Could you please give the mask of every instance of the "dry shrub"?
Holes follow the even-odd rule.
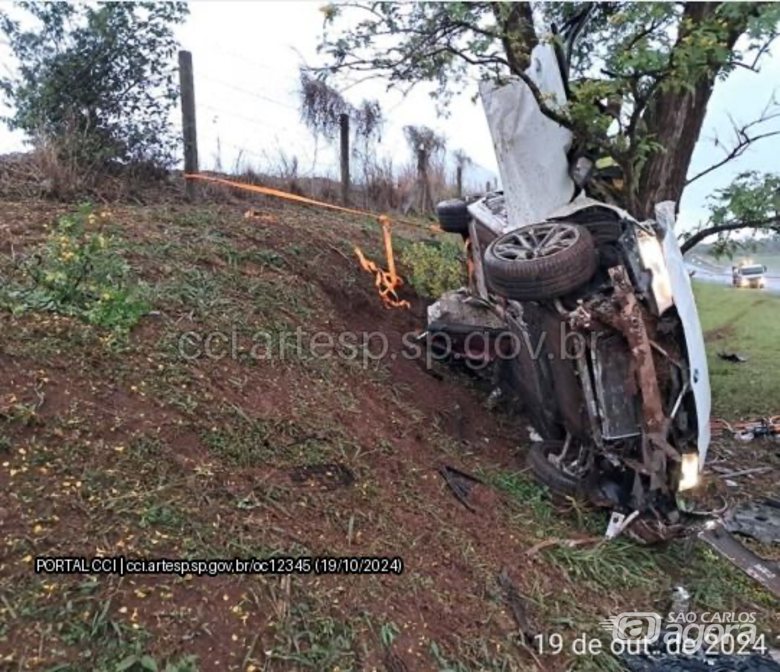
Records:
[[[420,211],[420,179],[418,166],[415,160],[402,165],[398,178],[397,197],[398,203],[397,207],[405,214],[412,212],[425,215],[433,213],[427,209]],[[427,189],[430,199],[434,206],[440,201],[455,195],[456,188],[448,182],[448,177],[443,156],[437,154],[429,159],[427,167]]]
[[[381,163],[375,160],[366,163],[364,167],[365,182],[364,191],[366,206],[374,210],[385,211],[396,210],[400,204],[399,193],[396,184],[392,159],[386,157]]]
[[[81,141],[72,130],[62,138],[56,141],[40,135],[33,143],[33,151],[11,155],[0,158],[0,188],[4,196],[31,197],[47,197],[65,200],[70,200],[88,194],[94,187],[100,172],[95,165],[84,165],[79,160],[76,149]]]
[[[85,160],[83,151],[84,141],[74,129],[56,139],[40,135],[32,140],[32,151],[0,157],[0,196],[7,198],[46,198],[70,202],[83,199],[97,201],[127,201],[142,203],[157,200],[174,190],[168,171],[147,162],[125,164]]]
[[[304,192],[300,183],[300,172],[299,160],[297,156],[288,154],[285,150],[279,148],[276,159],[271,168],[271,173],[281,181],[284,189],[291,193],[299,195],[303,195]]]

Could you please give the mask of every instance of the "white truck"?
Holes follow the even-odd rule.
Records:
[[[767,266],[760,264],[746,263],[742,263],[732,267],[732,283],[734,287],[760,289],[764,288],[766,284],[765,275],[767,271]]]

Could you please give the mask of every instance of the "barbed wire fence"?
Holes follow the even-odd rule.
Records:
[[[301,119],[299,83],[272,65],[258,61],[219,45],[208,44],[207,53],[228,58],[236,67],[216,68],[206,60],[198,64],[197,52],[181,51],[179,57],[181,80],[181,109],[172,110],[172,130],[179,137],[186,137],[182,153],[185,172],[209,171],[254,179],[275,178],[279,186],[327,200],[365,207],[376,206],[406,207],[418,173],[415,153],[402,141],[403,127],[391,119],[384,118],[382,136],[370,157],[349,136],[349,123],[334,142],[315,137]],[[440,159],[437,196],[445,197],[491,188],[496,182],[485,179],[487,172],[477,165],[458,167],[451,154]],[[371,179],[377,179],[386,192],[397,192],[392,197],[385,195],[381,203],[371,202]],[[257,73],[256,85],[247,82],[246,72]],[[9,114],[11,109],[3,104],[0,113]],[[383,139],[394,137],[394,144]],[[18,143],[13,137],[14,150]]]
[[[408,192],[416,187],[407,183],[419,179],[416,154],[406,147],[383,147],[381,141],[373,156],[359,156],[350,137],[349,120],[342,120],[340,136],[331,142],[314,136],[301,120],[298,84],[285,79],[271,66],[215,45],[208,47],[262,74],[262,88],[256,88],[231,76],[232,69],[216,72],[206,64],[198,65],[197,56],[185,51],[179,53],[191,66],[182,65],[182,123],[177,125],[185,140],[185,172],[209,171],[253,178],[277,178],[285,188],[328,200],[366,207],[376,205],[399,207],[408,210],[413,199]],[[489,180],[477,185],[468,165],[449,165],[445,155],[438,166],[438,196],[446,197],[493,187],[496,182]],[[372,175],[381,180],[384,191],[393,190],[400,192],[393,197],[383,196],[381,205],[370,201],[381,189],[370,183]],[[391,120],[384,119],[382,136],[402,137],[403,129]],[[197,129],[193,147],[186,131],[188,127]],[[195,91],[190,105],[187,100],[187,90]],[[475,176],[482,169],[476,164],[472,164]]]

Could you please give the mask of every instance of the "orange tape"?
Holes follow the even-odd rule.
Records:
[[[185,179],[201,180],[276,197],[284,199],[358,215],[370,217],[378,220],[385,215],[369,211],[346,207],[324,202],[275,189],[256,185],[249,185],[244,183],[198,174],[184,174]],[[411,228],[422,229],[430,233],[437,234],[445,233],[438,224],[425,225],[399,218],[395,222]]]
[[[410,308],[409,302],[398,298],[395,290],[402,286],[403,282],[396,272],[392,243],[391,220],[387,216],[319,201],[268,187],[247,184],[219,178],[197,174],[185,174],[185,179],[196,179],[266,195],[352,214],[371,217],[377,219],[383,230],[383,237],[388,267],[388,271],[384,271],[373,262],[366,258],[358,247],[354,248],[362,269],[375,275],[375,285],[378,290],[380,297],[387,307]]]
[[[392,224],[390,219],[384,215],[379,218],[382,228],[388,271],[384,271],[378,267],[364,256],[360,248],[356,247],[354,249],[363,270],[375,274],[375,284],[379,292],[380,297],[387,307],[410,308],[409,302],[398,298],[396,290],[403,286],[403,282],[396,272],[392,243]]]
[[[276,197],[288,200],[327,208],[335,210],[365,216],[369,216],[378,219],[383,216],[381,215],[369,212],[328,203],[286,192],[268,187],[247,184],[224,179],[198,174],[185,174],[185,179],[192,179],[205,181]]]

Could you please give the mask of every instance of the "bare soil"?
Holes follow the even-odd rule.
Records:
[[[487,409],[490,381],[458,370],[405,357],[404,335],[423,329],[425,302],[405,287],[411,310],[388,310],[380,303],[370,276],[360,270],[351,249],[357,243],[372,259],[381,259],[381,234],[372,221],[256,199],[254,217],[245,217],[245,204],[111,206],[111,229],[125,241],[126,255],[139,277],[153,289],[154,308],[119,345],[95,327],[52,313],[0,314],[0,669],[128,669],[142,669],[142,656],[183,669],[240,670],[615,669],[616,659],[551,652],[519,634],[516,608],[497,581],[504,571],[522,599],[527,635],[601,636],[597,621],[623,611],[666,610],[672,584],[684,580],[702,608],[756,611],[762,628],[779,633],[778,603],[704,549],[681,542],[649,550],[625,542],[532,548],[548,539],[579,539],[603,533],[604,515],[554,500],[528,477],[524,459],[529,444],[527,422],[512,408]],[[401,576],[95,576],[34,573],[34,557],[81,555],[186,558],[351,555],[400,556],[405,564]],[[0,203],[0,278],[12,278],[19,257],[30,253],[65,206],[29,201]],[[278,346],[299,327],[309,334],[383,334],[388,350],[380,361],[317,356]],[[179,346],[186,333],[227,335],[219,343],[236,343],[236,357],[183,357]],[[455,498],[437,471],[444,464],[480,476],[469,511]],[[248,355],[260,331],[276,353],[259,359]],[[397,244],[422,234],[397,232]]]

